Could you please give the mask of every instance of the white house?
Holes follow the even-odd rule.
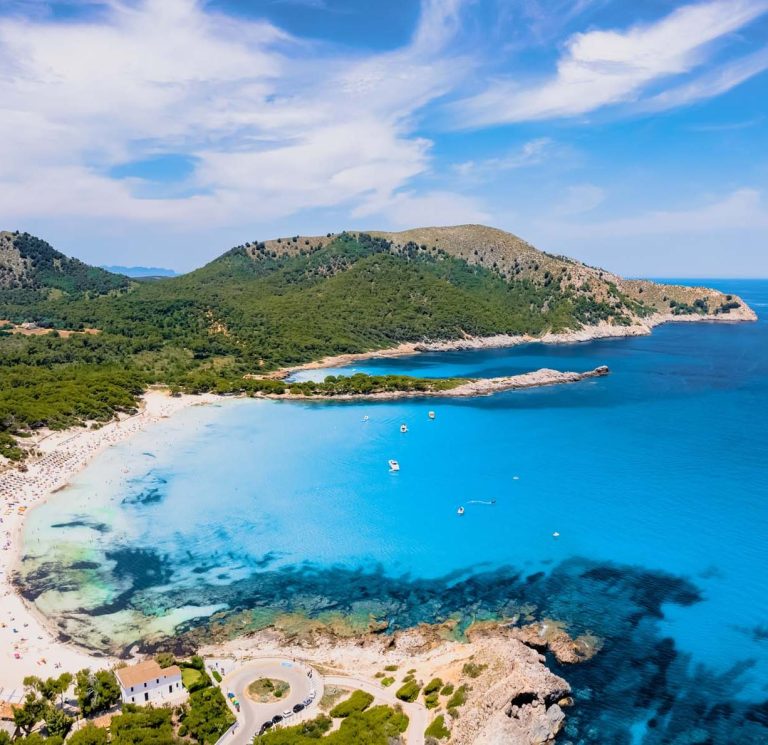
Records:
[[[117,669],[115,673],[121,689],[122,703],[143,704],[147,703],[160,704],[167,702],[175,702],[186,696],[186,690],[182,687],[181,670],[177,665],[163,668],[154,660],[149,660],[135,665]]]

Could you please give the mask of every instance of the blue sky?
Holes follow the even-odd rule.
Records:
[[[768,0],[711,0],[700,2],[589,0],[157,0],[1,0],[0,19],[0,227],[37,232],[63,251],[96,263],[159,265],[187,270],[244,241],[284,235],[481,222],[515,232],[539,247],[633,276],[768,276]]]

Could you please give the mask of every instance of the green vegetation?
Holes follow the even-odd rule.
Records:
[[[200,743],[207,745],[213,745],[235,721],[234,717],[229,708],[221,691],[218,687],[209,687],[202,690],[198,690],[190,695],[188,707],[181,720],[189,735]]]
[[[388,687],[392,685],[395,681],[395,677],[391,677],[387,676],[389,677],[384,677],[381,681],[381,685],[384,687]]]
[[[434,678],[423,687],[423,692],[426,709],[435,709],[439,704],[439,697],[440,691],[443,686],[443,681],[439,678]]]
[[[454,685],[451,683],[446,683],[440,692],[441,695],[446,696],[450,696],[454,691]]]
[[[426,696],[431,693],[439,691],[443,686],[443,681],[439,678],[434,678],[428,683],[424,687],[423,692]]]
[[[182,683],[189,693],[199,691],[213,685],[205,669],[204,661],[200,656],[194,655],[189,660],[180,662],[182,678]]]
[[[350,697],[336,705],[330,712],[330,716],[334,718],[345,718],[356,712],[362,712],[366,710],[374,700],[374,696],[364,691],[357,690],[352,693]]]
[[[460,685],[454,692],[448,701],[446,705],[448,711],[452,716],[457,717],[458,715],[457,709],[466,703],[467,695],[469,689],[467,685]]]
[[[401,700],[407,702],[411,702],[415,701],[419,694],[421,687],[416,680],[411,679],[403,683],[403,684],[396,692],[396,697]]]
[[[446,739],[450,737],[450,732],[445,724],[445,720],[443,715],[439,715],[429,724],[424,733],[426,737],[430,737],[438,739]]]
[[[106,729],[89,723],[81,729],[73,733],[67,741],[69,745],[107,745],[108,738],[108,734]]]
[[[476,678],[487,668],[487,664],[478,664],[470,661],[464,664],[462,670],[464,674],[471,678]]]
[[[361,712],[353,712],[342,721],[338,730],[328,733],[331,727],[331,719],[322,716],[310,722],[269,732],[254,739],[254,745],[330,745],[388,745],[407,730],[408,717],[401,711],[385,706],[376,706]]]
[[[218,670],[212,670],[212,676],[217,683],[221,683],[222,679],[222,677]]]
[[[113,671],[103,670],[95,672],[85,669],[78,672],[75,677],[75,693],[81,713],[87,717],[109,709],[120,700],[120,689]]]
[[[169,652],[160,652],[155,655],[155,661],[159,664],[161,668],[167,668],[172,666],[177,663],[173,654]]]
[[[284,697],[289,692],[290,688],[288,683],[281,680],[265,678],[254,680],[248,687],[248,693],[253,699],[262,703],[267,703]]]
[[[166,708],[141,707],[133,705],[123,705],[122,713],[111,720],[110,728],[111,740],[112,745],[173,745],[176,741],[173,730],[171,710]]]
[[[391,664],[384,667],[384,670],[388,672],[393,672],[397,670],[399,666],[395,664]]]
[[[0,454],[18,461],[23,455],[17,437],[44,426],[60,429],[87,420],[104,423],[116,412],[133,412],[138,394],[150,384],[167,384],[173,391],[316,396],[334,396],[400,390],[417,392],[455,387],[461,380],[428,381],[401,376],[331,376],[324,381],[290,384],[256,375],[330,355],[383,349],[404,342],[500,334],[533,334],[570,329],[601,320],[621,325],[652,310],[595,271],[587,290],[568,284],[568,263],[523,247],[519,255],[484,266],[486,229],[479,229],[473,262],[424,242],[393,243],[383,237],[345,233],[317,241],[246,244],[235,248],[195,272],[157,282],[135,282],[63,256],[41,240],[25,234],[0,234],[0,254],[14,259],[0,275],[0,319],[15,323],[34,322],[52,333],[28,336],[0,331]],[[57,335],[56,329],[80,330],[99,329],[98,334]]]
[[[181,671],[183,685],[188,691],[197,687],[203,681],[203,673],[200,671],[190,667],[184,667]]]
[[[6,267],[0,268],[0,286],[8,298],[17,304],[34,303],[52,296],[64,294],[77,297],[98,295],[128,288],[131,284],[128,278],[86,264],[76,259],[69,258],[52,248],[48,243],[27,233],[12,233],[2,232],[0,236],[0,250],[17,257],[19,265],[25,267],[21,272],[15,272]]]

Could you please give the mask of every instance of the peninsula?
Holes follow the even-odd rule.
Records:
[[[664,285],[642,280],[625,280],[609,272],[538,250],[515,235],[476,224],[442,228],[420,228],[399,233],[357,232],[246,241],[201,268],[181,276],[142,282],[67,258],[44,241],[26,233],[0,232],[0,345],[4,362],[0,375],[0,457],[17,462],[25,457],[24,437],[41,428],[61,429],[88,421],[109,421],[117,412],[135,412],[139,395],[151,385],[167,386],[173,392],[238,393],[257,387],[255,379],[280,378],[290,369],[370,356],[434,350],[507,346],[534,341],[560,343],[649,333],[653,326],[668,321],[754,321],[754,312],[738,297],[706,288]]]

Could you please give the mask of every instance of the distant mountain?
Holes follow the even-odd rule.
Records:
[[[8,299],[13,298],[19,302],[48,298],[57,295],[79,296],[86,293],[98,295],[129,287],[130,281],[127,277],[112,273],[66,256],[53,248],[46,242],[27,233],[2,231],[0,235],[0,292]]]
[[[120,274],[132,278],[146,278],[169,277],[177,276],[177,272],[171,269],[159,267],[127,266],[108,266],[102,265],[101,268],[112,273]]]

